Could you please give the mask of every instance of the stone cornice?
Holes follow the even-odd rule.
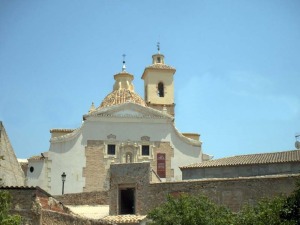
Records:
[[[61,128],[63,129],[59,128],[53,128],[55,129],[51,129],[50,132],[50,133],[57,132],[66,133],[70,133],[74,131],[76,129],[65,129]]]
[[[201,141],[196,140],[185,137],[183,134],[178,131],[173,122],[172,125],[172,126],[174,130],[176,135],[183,141],[188,144],[195,146],[201,147],[202,143]]]
[[[114,105],[109,107],[97,109],[97,110],[83,116],[84,120],[89,118],[90,117],[102,117],[121,118],[135,118],[156,119],[167,119],[173,121],[174,119],[171,115],[167,114],[155,109],[149,107],[145,107],[134,103],[125,103],[118,105]],[[122,115],[114,115],[117,113],[122,111],[125,110],[131,110],[140,114],[142,115],[134,114],[132,114],[126,113]]]
[[[81,127],[74,130],[72,131],[74,132],[68,133],[67,133],[64,135],[57,137],[53,137],[50,139],[50,143],[57,143],[67,141],[72,139],[76,137],[80,134],[82,126]]]

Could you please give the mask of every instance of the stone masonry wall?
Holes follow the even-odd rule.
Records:
[[[22,218],[22,225],[28,224],[33,225],[39,225],[40,223],[41,205],[36,201],[37,199],[37,190],[34,188],[13,188],[7,187],[9,188],[2,187],[0,191],[8,191],[12,197],[12,207],[10,211],[10,213],[20,215]]]
[[[103,141],[89,140],[85,149],[86,161],[86,166],[83,170],[83,177],[85,177],[85,186],[83,189],[84,192],[99,191],[105,190],[104,189],[103,184],[104,184],[107,177],[107,170],[105,169],[104,156],[103,149],[104,151],[104,145]]]
[[[111,159],[105,158],[104,152],[105,148],[104,142],[99,140],[88,140],[87,145],[85,149],[86,162],[86,166],[83,170],[83,177],[85,177],[85,186],[83,189],[84,192],[104,191],[108,190],[109,184],[109,164],[111,163]],[[174,171],[171,167],[171,160],[174,156],[174,150],[170,144],[170,142],[155,142],[155,147],[153,147],[153,159],[151,159],[151,165],[154,171],[157,173],[157,153],[164,153],[166,156],[166,180],[169,181],[174,177]],[[119,155],[114,163],[117,163],[121,160]],[[139,161],[143,161],[142,157]]]
[[[146,215],[150,210],[166,201],[167,194],[176,195],[180,193],[186,193],[194,195],[204,194],[218,204],[224,205],[235,211],[239,211],[245,203],[254,204],[262,198],[271,197],[282,194],[290,194],[295,188],[296,179],[300,179],[300,174],[294,175],[283,175],[273,176],[255,177],[241,178],[193,180],[176,182],[150,183],[151,176],[150,175],[151,170],[150,163],[135,163],[131,164],[116,164],[111,166],[110,215],[117,215],[119,206],[118,195],[119,189],[122,185],[129,184],[134,187],[136,192],[135,203],[135,213],[141,215]]]
[[[155,146],[153,149],[153,154],[155,158],[155,160],[151,161],[151,166],[153,170],[157,173],[157,153],[165,153],[166,155],[166,178],[167,180],[171,180],[172,177],[174,177],[174,171],[175,170],[171,169],[171,160],[173,156],[174,158],[174,150],[171,146],[169,142],[155,142]]]
[[[224,205],[236,212],[240,210],[246,202],[247,203],[253,205],[263,198],[271,198],[283,194],[290,194],[295,188],[296,180],[300,178],[300,175],[296,176],[282,176],[250,178],[228,179],[222,179],[198,180],[182,182],[159,183],[151,184],[145,189],[146,193],[141,196],[148,196],[142,199],[143,204],[148,207],[145,211],[139,212],[146,215],[150,208],[151,209],[161,204],[166,201],[166,197],[168,194],[175,195],[179,193],[185,193],[195,195],[203,194],[207,196],[217,204]]]
[[[18,162],[12,146],[8,136],[5,130],[3,123],[0,120],[0,154],[4,159],[5,160],[0,160],[1,169],[0,170],[0,175],[1,181],[0,186],[23,186],[25,183],[25,176],[23,170],[22,170],[20,165]]]
[[[118,198],[119,194],[119,189],[125,185],[128,187],[135,188],[136,191],[135,196],[135,206],[136,214],[144,215],[141,213],[145,212],[148,207],[146,205],[145,198],[144,194],[148,194],[146,190],[149,185],[150,177],[152,176],[152,172],[150,167],[150,163],[134,163],[130,164],[113,164],[110,169],[111,173],[110,193],[110,215],[118,215],[119,209],[119,202]]]
[[[55,197],[55,198],[63,203],[63,204],[68,205],[108,205],[109,203],[109,195],[108,191],[97,191],[92,192],[85,192],[81,193],[67,194],[56,196]]]
[[[69,208],[65,207],[62,203],[43,190],[37,187],[1,187],[0,191],[8,191],[12,197],[12,207],[10,211],[11,214],[16,214],[22,216],[22,221],[21,225],[75,225],[73,224],[82,225],[105,225],[112,224],[102,220],[95,220],[83,218],[74,214],[70,212]],[[77,199],[77,202],[84,201],[78,196],[82,194],[82,198],[87,197],[90,199],[94,196],[99,200],[102,194],[98,193],[91,194],[83,193],[74,197]]]

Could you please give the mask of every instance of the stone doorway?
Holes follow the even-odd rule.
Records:
[[[119,194],[120,197],[119,202],[119,214],[135,214],[135,188],[121,188]]]

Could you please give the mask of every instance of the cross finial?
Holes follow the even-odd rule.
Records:
[[[160,42],[157,42],[157,48],[159,54],[160,52]]]
[[[125,59],[126,55],[126,54],[121,55],[123,56],[123,62],[122,71],[126,71]]]

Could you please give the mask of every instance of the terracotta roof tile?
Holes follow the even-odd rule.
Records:
[[[60,128],[62,129],[58,128],[53,128],[55,129],[51,129],[50,132],[51,133],[55,132],[59,132],[70,133],[74,131],[76,129],[66,129]]]
[[[106,221],[114,223],[138,223],[146,218],[146,215],[143,216],[139,215],[118,215],[114,216],[107,216],[103,218]]]
[[[170,69],[174,70],[176,69],[172,67],[165,64],[157,63],[155,64],[150,65],[147,67],[145,68],[149,68],[162,69]]]
[[[212,167],[231,166],[242,165],[263,164],[276,163],[295,162],[299,162],[300,164],[300,150],[294,150],[292,151],[279,152],[271,153],[253,154],[249,155],[241,155],[230,157],[222,158],[214,160],[206,161],[201,163],[197,163],[186,166],[180,167],[181,169],[200,168]]]

